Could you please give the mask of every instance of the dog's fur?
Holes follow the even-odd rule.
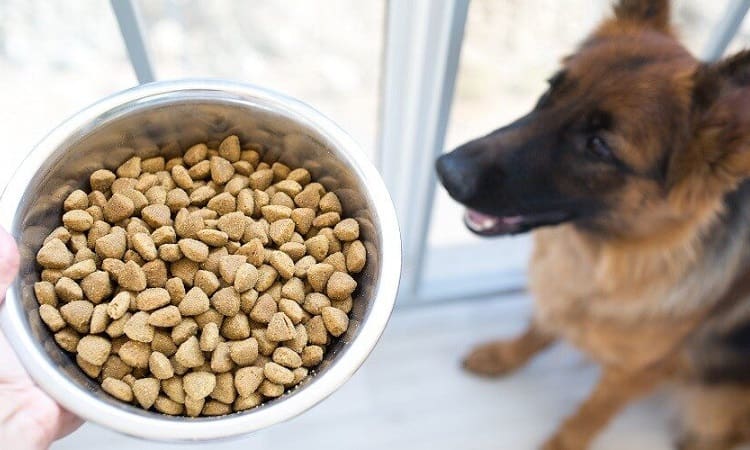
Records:
[[[548,91],[529,115],[480,139],[468,143],[438,160],[438,174],[451,195],[474,210],[502,220],[490,234],[522,232],[534,228],[535,247],[530,268],[530,289],[535,301],[534,317],[527,331],[514,340],[487,343],[475,349],[464,362],[468,369],[484,375],[501,375],[516,369],[558,338],[571,342],[603,366],[601,378],[590,396],[545,444],[544,449],[583,450],[616,413],[629,402],[664,382],[675,382],[682,394],[682,432],[676,441],[681,449],[728,449],[750,439],[750,181],[750,53],[742,53],[715,64],[700,63],[679,44],[669,26],[668,0],[619,0],[613,18],[600,25],[572,56],[565,58]]]

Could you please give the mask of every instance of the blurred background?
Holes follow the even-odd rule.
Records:
[[[353,381],[318,408],[298,419],[241,441],[211,448],[287,448],[310,439],[317,448],[530,448],[583,396],[597,373],[568,348],[557,349],[514,379],[494,382],[472,379],[457,369],[461,353],[482,337],[509,335],[522,327],[529,306],[524,294],[524,271],[530,249],[528,236],[482,240],[470,235],[461,222],[462,210],[433,182],[433,157],[471,138],[489,132],[530,109],[559,62],[610,9],[610,0],[425,0],[215,0],[134,0],[155,78],[216,77],[238,80],[272,88],[310,103],[351,133],[381,170],[397,205],[404,233],[406,257],[403,284],[395,317],[380,346]],[[71,114],[105,96],[138,84],[111,3],[106,1],[0,0],[0,133],[5,141],[0,157],[0,186],[41,137]],[[725,49],[718,35],[732,27],[731,14],[747,2],[732,0],[675,0],[673,20],[685,45],[700,57]],[[669,448],[666,419],[658,396],[624,415],[598,443],[602,449]],[[98,448],[106,438],[113,448],[150,447],[90,425],[54,446],[58,449]],[[750,23],[740,23],[727,51],[745,48],[750,40]]]

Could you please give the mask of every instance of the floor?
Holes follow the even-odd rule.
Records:
[[[535,449],[562,418],[585,397],[598,371],[575,351],[563,345],[553,347],[516,375],[504,379],[488,380],[472,377],[459,369],[460,356],[475,342],[492,337],[509,336],[519,331],[528,315],[528,302],[522,297],[496,299],[422,307],[403,308],[395,313],[383,338],[363,367],[346,385],[327,400],[300,417],[242,439],[210,445],[211,450],[250,449],[257,450],[293,448],[302,443],[307,450],[427,449],[434,450]],[[631,407],[622,414],[595,443],[594,450],[671,449],[669,410],[666,394],[660,393]],[[108,450],[136,449],[140,450],[177,449],[182,446],[141,442],[93,425],[86,426],[53,446],[52,450],[76,450],[101,447],[104,441]],[[181,447],[192,449],[204,446],[190,445]]]

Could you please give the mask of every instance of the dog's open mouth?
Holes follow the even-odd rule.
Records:
[[[571,214],[560,211],[555,211],[540,213],[507,216],[501,217],[484,214],[471,209],[467,209],[464,218],[466,226],[473,232],[482,236],[495,236],[522,233],[538,227],[554,225],[570,220]]]

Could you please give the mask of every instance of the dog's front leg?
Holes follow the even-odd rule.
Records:
[[[536,354],[550,345],[556,339],[554,335],[540,328],[533,320],[528,327],[521,335],[509,340],[491,341],[475,347],[465,359],[464,366],[469,371],[486,376],[497,376],[509,373],[521,367]]]
[[[574,414],[568,417],[553,436],[542,446],[543,450],[583,450],[588,448],[590,443],[597,435],[621,409],[634,399],[650,391],[665,378],[666,370],[660,369],[646,369],[638,372],[622,370],[604,367],[599,381],[590,395]]]

